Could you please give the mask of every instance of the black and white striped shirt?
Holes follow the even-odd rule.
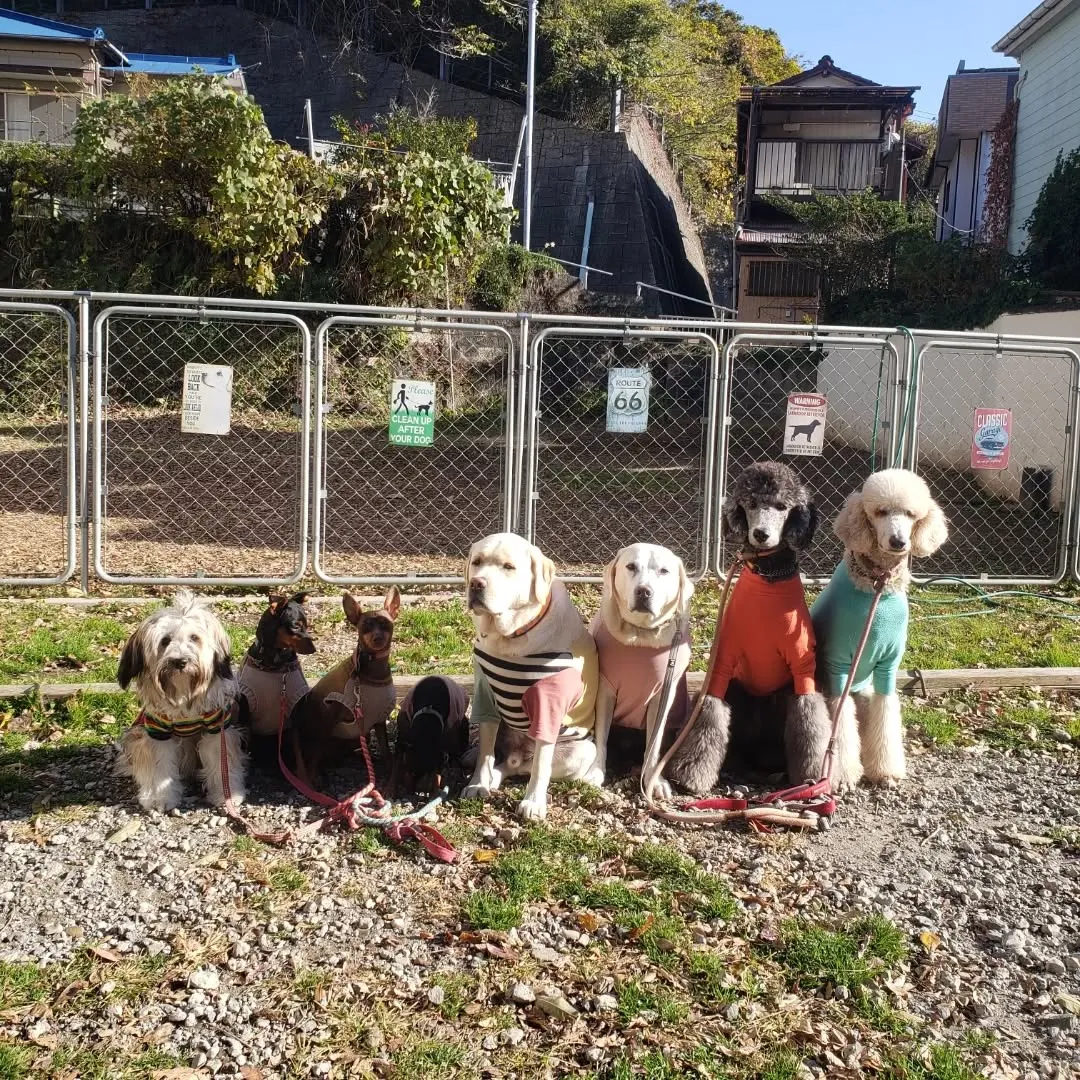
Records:
[[[528,729],[529,721],[522,706],[522,698],[526,691],[538,681],[570,668],[583,672],[584,658],[569,651],[540,653],[508,659],[494,656],[476,647],[474,657],[478,667],[485,677],[502,720],[510,726],[520,729]]]

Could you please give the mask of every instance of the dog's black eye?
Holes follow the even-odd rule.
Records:
[[[913,510],[906,510],[905,512],[908,517],[913,520],[916,519],[917,515]]]
[[[502,564],[502,569],[508,572],[513,572],[515,569],[515,565],[508,563]]]
[[[638,571],[638,567],[636,563],[629,563],[625,565],[628,572],[635,573]]]
[[[662,576],[668,575],[670,573],[669,569],[665,567],[660,567],[657,573]]]
[[[161,643],[161,648],[167,648],[171,643],[171,637],[167,635],[162,638]]]
[[[192,634],[190,638],[191,643],[197,647],[201,645],[201,638],[197,635]]]
[[[778,511],[784,512],[789,508],[783,503],[777,503],[774,508]]]
[[[875,516],[879,518],[883,518],[889,516],[889,512],[887,508],[880,508],[875,511]]]

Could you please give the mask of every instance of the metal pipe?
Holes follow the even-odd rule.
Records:
[[[525,250],[532,250],[532,213],[534,170],[533,154],[534,150],[536,50],[537,16],[538,0],[528,0],[528,36],[527,59],[526,114],[525,165],[525,181],[522,243]]]
[[[588,262],[589,248],[593,221],[595,202],[594,197],[590,195],[588,200],[584,230],[581,260],[579,267],[579,281],[583,289],[588,289],[588,275],[589,271]]]
[[[78,505],[81,531],[81,585],[84,592],[89,592],[90,548],[90,525],[91,517],[88,498],[89,454],[89,410],[88,405],[91,343],[90,303],[89,296],[81,296],[77,301],[79,394],[80,468]]]
[[[710,307],[714,311],[724,311],[737,314],[736,309],[716,304],[709,300],[703,300],[697,297],[663,288],[643,282],[637,280],[636,284],[638,297],[640,298],[642,289],[647,289]]]
[[[315,144],[313,126],[312,104],[310,98],[306,98],[304,105],[305,126],[308,145],[308,155],[313,161],[315,158]]]

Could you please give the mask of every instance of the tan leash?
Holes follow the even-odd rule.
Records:
[[[732,565],[726,577],[704,682],[687,722],[666,754],[647,772],[643,769],[641,779],[641,793],[651,813],[668,822],[699,825],[724,824],[734,820],[746,820],[754,829],[766,829],[771,825],[818,830],[837,807],[832,791],[832,775],[841,714],[848,697],[871,630],[876,611],[885,587],[902,565],[874,577],[874,594],[843,690],[832,711],[830,737],[822,763],[820,780],[771,793],[753,802],[745,799],[722,797],[694,801],[675,809],[667,809],[654,798],[653,791],[665,768],[700,717],[717,658],[721,628],[733,580],[738,568],[750,560],[741,554]],[[671,661],[661,694],[657,725],[646,751],[646,762],[652,761],[654,753],[662,744],[673,686],[674,665]],[[672,645],[673,657],[684,629],[689,641],[689,616],[677,628]],[[788,809],[786,803],[802,804],[796,809]]]

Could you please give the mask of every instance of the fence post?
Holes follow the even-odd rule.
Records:
[[[91,347],[90,294],[86,293],[77,297],[79,428],[79,499],[81,586],[84,593],[89,593],[90,539],[90,509],[88,501],[89,449],[88,409]]]

